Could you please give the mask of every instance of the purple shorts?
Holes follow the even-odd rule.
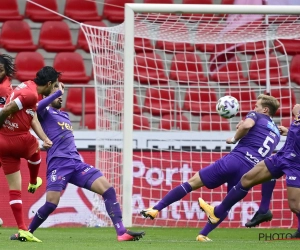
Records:
[[[53,158],[50,162],[47,169],[47,186],[46,191],[58,191],[60,192],[65,189],[68,183],[74,184],[75,185],[90,190],[92,183],[97,179],[103,175],[100,170],[97,169],[92,166],[81,161],[76,159],[60,158]]]
[[[300,163],[295,162],[287,159],[282,156],[275,154],[265,159],[264,161],[267,167],[271,174],[274,178],[279,178],[283,176],[284,175],[286,175],[286,183],[288,187],[293,187],[300,188]]]
[[[225,183],[228,183],[227,189],[229,190],[240,181],[241,177],[251,169],[253,165],[247,162],[242,161],[237,157],[233,155],[228,154],[223,157],[207,167],[203,168],[199,172],[200,177],[205,186],[210,189],[213,189],[220,186]]]

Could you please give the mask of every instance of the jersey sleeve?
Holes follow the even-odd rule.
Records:
[[[24,108],[32,108],[36,106],[37,102],[37,94],[32,91],[28,90],[23,90],[21,94],[14,99],[14,100],[17,104],[20,110]]]
[[[249,118],[255,121],[255,123],[258,119],[258,116],[256,112],[254,111],[250,111],[246,116],[246,118]]]
[[[37,111],[37,113],[41,119],[46,113],[47,109],[47,108],[54,100],[62,95],[62,93],[60,89],[53,94],[45,98],[38,102]]]

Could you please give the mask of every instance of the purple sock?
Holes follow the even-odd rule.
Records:
[[[124,226],[122,222],[122,214],[120,206],[116,198],[116,193],[114,188],[112,187],[111,187],[105,191],[102,196],[104,200],[105,204],[106,210],[112,221],[115,228],[116,232],[118,236],[122,235],[126,232],[126,228]]]
[[[204,228],[201,228],[203,229],[199,232],[199,236],[200,234],[206,236],[213,230],[227,217],[228,213],[228,212],[226,213],[222,216],[218,222],[219,223],[213,224],[209,222],[207,222]]]
[[[45,221],[52,212],[56,209],[57,205],[46,201],[46,203],[41,207],[39,209],[35,215],[29,226],[29,231],[32,233]]]
[[[270,203],[272,196],[273,190],[275,186],[276,182],[275,178],[274,180],[269,181],[264,183],[262,183],[261,189],[261,193],[262,197],[260,205],[258,212],[262,214],[266,214],[269,209]]]
[[[184,196],[192,191],[192,189],[191,185],[187,182],[185,182],[171,190],[171,191],[164,196],[162,200],[160,200],[158,204],[153,207],[155,209],[160,211],[164,208],[177,201],[183,198]]]
[[[232,206],[245,197],[250,189],[247,189],[242,186],[240,181],[239,180],[238,184],[233,187],[228,193],[225,198],[219,206],[215,207],[214,212],[215,216],[219,218],[222,218],[226,212],[228,212],[231,208]]]
[[[298,219],[298,226],[297,231],[299,231],[300,233],[300,213],[296,214],[296,215]]]

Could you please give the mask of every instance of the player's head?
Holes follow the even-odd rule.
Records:
[[[56,109],[61,109],[63,100],[62,101],[62,96],[60,96],[51,103],[51,106]],[[55,83],[54,86],[53,90],[52,90],[51,94],[55,93],[58,89],[59,91],[59,84],[61,83],[57,82],[59,83]],[[64,89],[64,85],[62,85],[62,89]]]
[[[53,67],[49,66],[46,66],[44,67],[36,73],[36,77],[34,80],[37,86],[37,90],[39,94],[41,94],[45,96],[48,96],[51,92],[55,83],[58,83],[58,79],[61,74],[61,72],[57,72]]]
[[[271,117],[274,116],[280,105],[279,101],[275,98],[272,96],[261,94],[260,96],[259,94],[255,107],[255,111],[259,113],[265,114],[271,116]]]
[[[10,56],[6,54],[2,54],[1,56],[0,54],[0,84],[6,76],[10,78],[13,77],[13,76],[15,73],[16,72],[15,65],[13,62],[13,58]]]

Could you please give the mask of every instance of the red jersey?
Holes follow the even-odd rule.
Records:
[[[13,90],[10,80],[8,77],[6,77],[4,78],[2,83],[0,83],[0,108],[3,108],[6,101]]]
[[[19,111],[9,116],[5,121],[2,128],[0,130],[0,134],[10,135],[14,135],[27,133],[31,127],[31,122],[34,116],[36,109],[38,99],[37,88],[36,84],[32,81],[27,81],[22,83],[15,88],[7,100],[6,104],[10,103],[11,101],[15,101],[19,108]]]

